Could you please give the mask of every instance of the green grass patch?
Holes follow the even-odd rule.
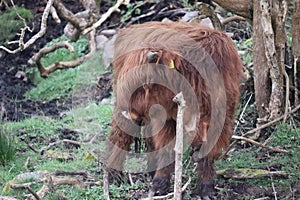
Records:
[[[2,44],[12,39],[16,36],[17,33],[20,33],[20,29],[24,27],[25,27],[25,25],[23,21],[19,16],[20,16],[24,19],[26,23],[33,19],[33,14],[31,11],[24,8],[19,7],[15,7],[15,10],[14,8],[0,15],[0,44]]]

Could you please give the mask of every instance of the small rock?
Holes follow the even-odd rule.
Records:
[[[25,72],[23,71],[17,71],[17,73],[15,75],[16,78],[21,79],[25,82],[29,81],[28,80],[28,79]]]
[[[117,36],[114,36],[104,44],[104,48],[102,58],[103,64],[105,69],[108,69],[110,66],[112,62],[114,54],[114,44],[116,37]]]
[[[105,44],[108,40],[109,39],[105,36],[103,35],[100,35],[96,36],[96,49],[98,50],[103,48]]]
[[[108,37],[112,36],[116,34],[116,30],[114,29],[106,29],[108,30],[104,30],[100,32],[101,34],[107,36]]]

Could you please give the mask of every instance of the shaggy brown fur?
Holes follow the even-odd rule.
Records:
[[[120,31],[115,43],[114,76],[114,90],[116,94],[116,105],[109,139],[108,150],[109,154],[107,167],[121,170],[126,154],[135,138],[139,136],[139,128],[132,123],[134,122],[140,126],[149,124],[153,126],[145,128],[144,133],[148,152],[156,152],[148,156],[149,171],[155,170],[152,187],[153,191],[162,194],[167,192],[170,182],[170,176],[173,170],[173,151],[176,128],[176,121],[177,105],[171,100],[181,89],[187,101],[187,107],[184,118],[186,138],[194,150],[193,157],[198,164],[199,181],[197,191],[201,196],[209,195],[213,190],[213,182],[215,174],[214,161],[219,156],[221,151],[229,142],[232,130],[234,114],[238,102],[240,79],[242,72],[242,65],[233,43],[230,38],[223,33],[197,24],[181,23],[170,23],[151,22],[139,25],[135,25]],[[191,90],[183,88],[186,83],[178,76],[174,72],[182,75],[188,82],[195,95],[196,103],[191,94]],[[214,144],[202,157],[199,152],[202,146],[207,143]],[[158,110],[148,111],[155,103],[164,106],[165,112]],[[156,83],[160,80],[170,83],[170,88]],[[120,112],[127,110],[130,119],[126,119]],[[220,137],[211,136],[220,129]],[[160,120],[163,115],[165,123],[161,124]],[[222,120],[222,108],[225,114]],[[164,71],[163,67],[170,68]],[[163,64],[162,68],[157,64]],[[221,80],[223,84],[217,84]]]

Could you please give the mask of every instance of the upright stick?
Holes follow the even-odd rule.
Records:
[[[179,92],[173,99],[174,102],[178,104],[177,120],[176,129],[176,140],[174,149],[175,153],[175,174],[174,193],[174,199],[177,200],[181,200],[181,196],[182,190],[181,185],[182,187],[182,164],[183,144],[183,120],[185,105],[186,103],[183,96],[182,92]]]

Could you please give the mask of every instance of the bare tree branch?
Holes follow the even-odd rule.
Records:
[[[1,49],[11,54],[14,54],[19,52],[27,48],[31,45],[38,39],[43,36],[46,32],[47,24],[47,20],[51,9],[52,3],[53,5],[54,0],[49,0],[47,3],[47,4],[42,16],[41,27],[39,32],[31,38],[24,44],[23,43],[22,33],[19,42],[20,44],[18,48],[14,50],[11,50],[3,46],[0,46],[0,50]]]
[[[80,23],[80,19],[75,16],[70,10],[68,10],[60,0],[54,0],[54,1],[53,5],[62,17],[67,21],[73,25],[76,29],[80,30],[81,28]]]
[[[125,2],[125,0],[118,0],[116,4],[113,7],[109,8],[109,10],[101,16],[101,18],[90,27],[89,27],[84,30],[83,30],[82,34],[84,35],[100,26],[103,22],[107,20],[108,16],[109,18],[111,14],[116,11],[119,11],[119,6]]]
[[[247,0],[212,0],[216,3],[225,9],[236,14],[248,19],[252,19],[252,15],[253,9],[252,0],[251,1]]]
[[[37,62],[38,68],[40,72],[40,75],[45,78],[48,77],[49,74],[59,69],[72,68],[76,67],[94,54],[96,50],[95,33],[95,29],[88,34],[89,47],[90,49],[89,53],[83,56],[71,61],[66,61],[56,62],[47,67],[43,67],[40,61],[41,56],[46,53],[49,53],[51,49],[54,50],[58,48],[67,47],[67,48],[72,50],[72,49],[68,43],[58,43],[58,45],[54,45],[54,47],[49,47],[41,50],[38,54],[38,56],[35,56],[35,61]]]

